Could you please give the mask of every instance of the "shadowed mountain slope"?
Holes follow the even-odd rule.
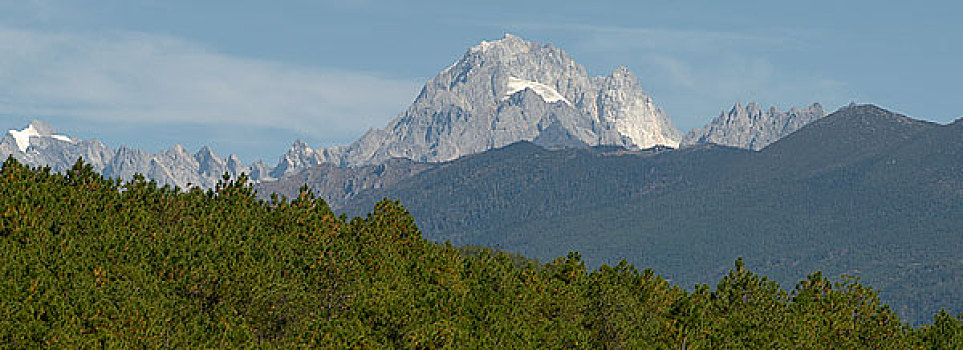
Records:
[[[881,290],[881,295],[907,319],[917,321],[943,307],[963,312],[963,252],[963,180],[961,176],[963,129],[959,123],[943,126],[911,119],[873,106],[850,106],[808,125],[757,153],[710,144],[678,150],[630,151],[609,147],[548,151],[526,142],[443,164],[387,187],[359,194],[342,209],[356,214],[382,197],[399,198],[413,214],[427,238],[455,243],[489,245],[539,258],[550,258],[577,249],[591,266],[627,259],[638,266],[651,267],[684,285],[714,280],[723,273],[724,263],[742,255],[751,266],[787,284],[816,269],[832,275],[855,273]]]

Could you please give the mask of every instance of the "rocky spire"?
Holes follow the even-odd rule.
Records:
[[[694,129],[689,132],[682,141],[683,146],[706,143],[711,143],[755,150],[759,150],[812,122],[825,116],[825,112],[820,104],[815,103],[804,109],[793,107],[787,112],[782,112],[776,107],[770,107],[765,113],[757,103],[749,103],[744,107],[738,102],[727,112],[723,112],[703,128]]]

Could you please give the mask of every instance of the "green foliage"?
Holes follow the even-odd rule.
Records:
[[[963,125],[942,126],[911,120],[871,108],[857,108],[849,112],[826,117],[757,152],[710,145],[667,151],[634,151],[599,148],[548,150],[523,142],[449,162],[397,183],[359,194],[343,207],[350,213],[362,213],[383,197],[400,199],[416,218],[426,238],[460,245],[473,244],[495,247],[545,261],[577,249],[590,269],[624,259],[637,266],[646,266],[684,286],[717,281],[735,257],[744,256],[748,266],[784,285],[792,285],[812,271],[821,270],[832,276],[854,273],[873,286],[903,319],[919,325],[943,308],[952,313],[963,312],[963,209]]]
[[[924,326],[922,330],[924,341],[930,349],[954,349],[956,350],[963,349],[963,313],[954,318],[944,310],[940,310],[939,314],[934,317],[934,321],[932,325]]]
[[[889,308],[880,304],[875,292],[855,280],[829,281],[817,273],[799,283],[792,293],[747,270],[740,259],[713,289],[703,284],[690,291],[676,287],[649,269],[640,271],[626,262],[589,271],[577,252],[544,264],[490,249],[436,244],[423,239],[410,214],[397,202],[381,200],[370,214],[352,219],[337,214],[305,188],[291,200],[260,201],[244,179],[220,184],[213,190],[161,188],[141,177],[124,184],[102,178],[80,161],[64,175],[51,174],[49,169],[29,169],[8,158],[0,172],[0,345],[11,348],[246,348],[250,347],[411,348],[755,349],[760,348],[960,348],[962,322],[942,311],[931,326],[913,328],[903,325]]]

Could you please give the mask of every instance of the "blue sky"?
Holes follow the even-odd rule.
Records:
[[[21,128],[32,118],[42,118],[67,135],[100,139],[112,147],[125,144],[155,151],[180,143],[193,150],[207,144],[221,154],[238,153],[246,163],[260,158],[272,165],[297,137],[319,147],[350,143],[368,129],[383,127],[413,100],[423,83],[480,41],[500,38],[505,32],[564,48],[593,75],[606,75],[621,64],[629,67],[682,131],[700,126],[735,103],[752,101],[786,108],[820,102],[830,111],[849,102],[872,103],[918,118],[945,123],[963,116],[963,71],[960,59],[963,55],[963,5],[950,1],[910,2],[849,1],[701,1],[577,1],[409,1],[350,0],[232,1],[0,0],[0,127]]]

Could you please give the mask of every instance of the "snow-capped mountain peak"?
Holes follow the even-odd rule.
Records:
[[[292,149],[293,153],[302,154],[317,162],[328,162],[343,166],[355,166],[381,163],[391,158],[403,158],[430,162],[447,161],[521,141],[557,142],[561,145],[612,145],[633,148],[649,148],[657,145],[676,146],[683,135],[671,123],[668,117],[642,89],[638,79],[625,66],[617,68],[610,76],[592,77],[564,51],[549,44],[544,45],[509,34],[498,40],[484,41],[468,50],[459,60],[428,81],[411,106],[383,129],[370,130],[350,146],[317,150],[313,153]],[[278,167],[286,173],[294,171],[298,162],[292,157],[281,161]],[[553,137],[538,137],[548,131]],[[283,171],[275,171],[272,175],[278,177]]]
[[[9,134],[14,138],[18,149],[22,152],[26,152],[30,145],[30,137],[49,137],[61,141],[75,143],[73,139],[63,135],[55,134],[52,128],[44,122],[37,120],[33,120],[24,130],[9,130]]]

